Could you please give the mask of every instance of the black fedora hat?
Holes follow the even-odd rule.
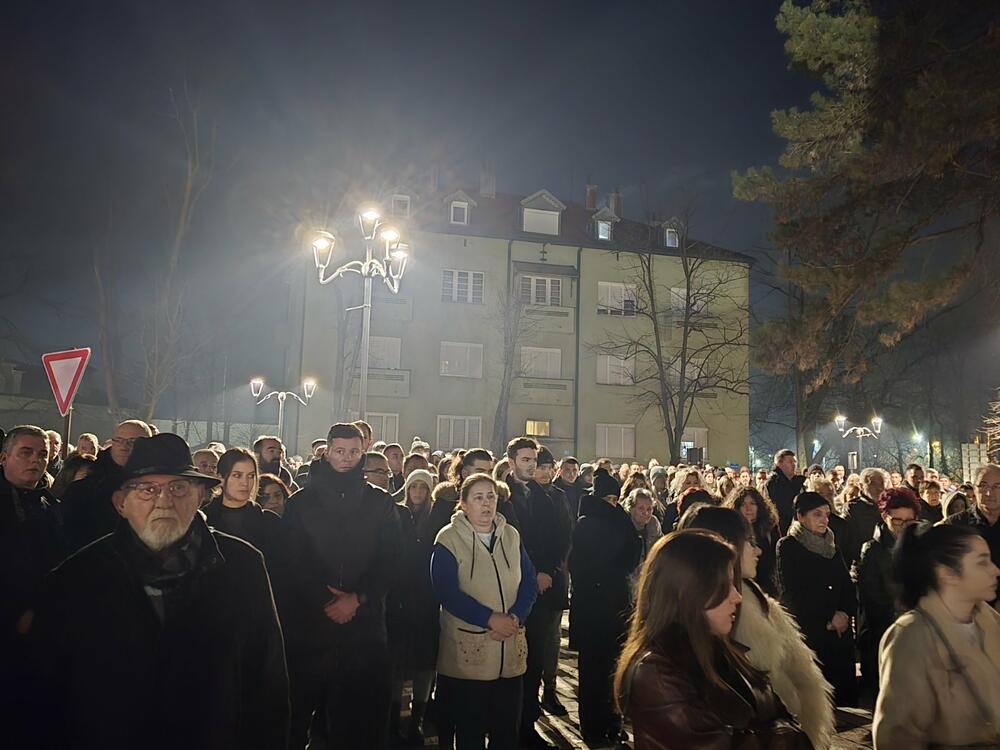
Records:
[[[150,438],[140,437],[135,440],[132,451],[124,468],[123,483],[143,476],[160,474],[193,478],[215,485],[220,483],[219,478],[201,473],[194,465],[188,444],[179,436],[172,433],[161,433]]]

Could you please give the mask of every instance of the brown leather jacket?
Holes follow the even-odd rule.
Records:
[[[729,689],[712,688],[708,699],[706,690],[698,690],[704,679],[674,657],[656,649],[641,656],[634,669],[629,691],[627,712],[632,721],[636,750],[706,750],[807,749],[812,747],[805,735],[794,723],[770,687],[758,690],[736,671],[724,675]],[[739,680],[739,689],[731,686]]]

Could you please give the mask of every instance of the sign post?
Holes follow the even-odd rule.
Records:
[[[62,458],[66,458],[71,437],[72,421],[72,405],[91,354],[91,348],[81,348],[44,354],[41,359],[60,414],[65,418],[62,445]]]

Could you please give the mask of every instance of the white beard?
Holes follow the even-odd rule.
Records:
[[[157,520],[152,520],[137,534],[147,547],[156,552],[160,551],[182,538],[188,529],[183,527],[179,518],[162,517]]]

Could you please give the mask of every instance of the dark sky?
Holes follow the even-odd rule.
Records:
[[[741,251],[761,244],[767,215],[758,207],[738,203],[730,196],[729,171],[775,161],[782,144],[770,131],[770,110],[804,103],[814,83],[787,70],[782,38],[773,26],[779,0],[674,0],[655,2],[235,2],[38,2],[8,3],[3,30],[0,190],[5,216],[0,232],[4,259],[28,257],[32,285],[75,323],[92,315],[91,257],[102,246],[130,289],[133,275],[153,268],[161,255],[181,164],[176,125],[170,120],[170,92],[181,98],[186,87],[199,106],[204,130],[216,126],[216,172],[199,211],[189,253],[213,285],[236,257],[252,261],[241,270],[255,273],[288,250],[290,223],[304,214],[328,210],[329,188],[342,174],[388,173],[411,164],[419,171],[433,163],[475,187],[481,160],[496,161],[499,190],[528,193],[543,187],[579,202],[588,176],[606,190],[621,186],[627,214],[640,219],[646,210],[677,214],[690,197],[697,203],[696,235]],[[59,346],[63,331],[36,326],[41,346]]]

